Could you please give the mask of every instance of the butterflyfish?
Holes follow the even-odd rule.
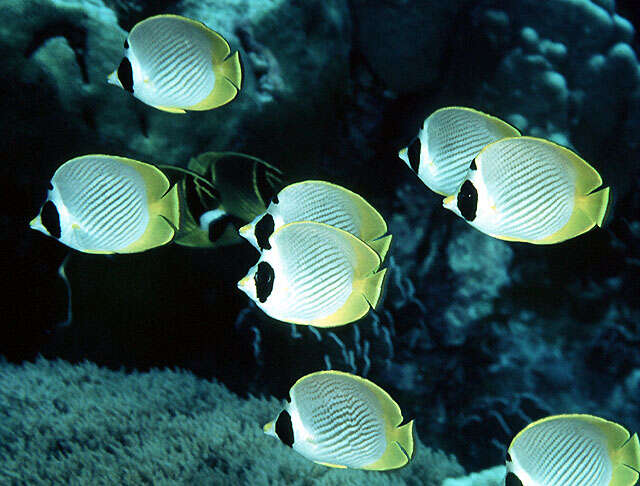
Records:
[[[386,269],[380,270],[380,257],[376,252],[358,238],[343,230],[317,222],[294,222],[283,226],[273,233],[269,239],[270,248],[263,250],[258,261],[237,285],[268,315],[283,322],[321,327],[340,326],[360,319],[378,304],[382,290]]]
[[[619,424],[591,415],[574,414],[550,416],[530,424],[515,436],[508,449],[506,457],[507,473],[504,486],[634,486],[638,480],[640,468],[640,447],[637,434],[630,436],[629,432]]]
[[[171,242],[179,225],[179,203],[177,186],[171,186],[166,176],[155,166],[127,158],[107,155],[87,155],[68,160],[56,170],[51,180],[46,200],[39,213],[30,223],[31,227],[57,239],[69,247],[85,253],[131,253],[140,252]]]
[[[527,242],[537,244],[553,244],[581,235],[597,225],[602,226],[609,202],[609,187],[601,189],[602,179],[597,171],[571,150],[546,140],[530,137],[504,138],[485,147],[474,160],[467,176],[457,193],[444,199],[443,205],[465,219],[470,224],[484,233],[503,240]]]
[[[198,21],[175,15],[158,15],[143,20],[134,26],[124,42],[124,56],[119,66],[108,78],[108,82],[124,89],[143,102],[158,109],[173,113],[184,113],[188,110],[209,110],[228,103],[235,98],[241,88],[242,72],[238,51],[231,54],[230,46],[222,36]]]
[[[388,470],[403,467],[411,460],[414,448],[413,431],[413,421],[403,424],[403,417],[399,406],[384,390],[369,380],[348,373],[336,371],[322,371],[309,374],[299,379],[290,390],[290,400],[274,421],[268,423],[262,428],[266,434],[278,438],[285,444],[308,459],[322,465],[339,468],[354,468],[370,470]]]
[[[324,223],[346,231],[364,241],[378,253],[383,261],[391,243],[391,235],[384,236],[387,232],[387,224],[381,215],[362,197],[340,186],[324,181],[311,180],[292,184],[284,188],[273,198],[266,210],[247,225],[240,229],[240,234],[259,250],[267,249],[269,245],[269,237],[278,229],[289,222],[310,221]]]
[[[280,170],[264,161],[246,154],[230,152],[207,152],[191,158],[186,170],[176,167],[162,166],[163,169],[181,176],[178,183],[181,205],[180,231],[176,234],[175,243],[185,246],[204,248],[210,248],[242,242],[238,234],[238,229],[266,210],[266,202],[282,187]]]
[[[398,155],[418,176],[423,183],[433,191],[444,196],[454,194],[463,182],[472,160],[488,144],[503,138],[519,136],[518,130],[498,118],[470,108],[462,107],[446,107],[437,110],[427,117],[417,135],[408,147],[401,149]]]

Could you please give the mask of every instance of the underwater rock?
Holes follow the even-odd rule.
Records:
[[[442,486],[503,486],[506,473],[506,467],[501,465],[479,472],[470,474],[469,476],[453,479],[446,479],[442,484]]]
[[[451,40],[456,33],[456,16],[470,2],[466,0],[456,0],[441,2],[436,0],[415,2],[404,0],[381,1],[357,0],[352,3],[352,13],[356,38],[356,47],[366,60],[372,70],[382,81],[386,87],[398,93],[410,92],[430,85],[438,80],[443,73],[443,68],[449,60]]]
[[[106,370],[88,362],[73,365],[63,361],[47,361],[40,358],[35,362],[16,366],[0,361],[0,414],[0,481],[4,484],[35,483],[68,484],[95,484],[96,480],[125,485],[152,484],[200,484],[204,485],[281,484],[300,486],[311,483],[320,485],[359,484],[409,486],[440,486],[445,478],[460,476],[464,472],[454,458],[429,448],[416,438],[415,456],[409,465],[390,474],[377,474],[366,471],[335,469],[314,464],[262,432],[262,426],[278,412],[281,406],[276,400],[255,397],[241,398],[218,383],[200,379],[183,370],[152,370],[145,373]]]
[[[481,86],[475,97],[477,104],[489,107],[489,111],[511,120],[520,119],[516,124],[527,135],[547,137],[561,144],[575,146],[578,151],[598,166],[608,165],[605,176],[618,175],[623,183],[625,171],[636,170],[626,162],[628,157],[620,155],[628,152],[634,137],[620,135],[630,117],[638,119],[638,107],[629,102],[640,93],[640,68],[636,54],[631,46],[635,31],[630,22],[614,12],[614,1],[569,0],[541,3],[534,0],[523,0],[517,2],[501,3],[499,9],[489,8],[475,12],[476,21],[495,51],[496,70],[494,76]],[[495,17],[499,14],[504,21],[498,25],[486,19]]]

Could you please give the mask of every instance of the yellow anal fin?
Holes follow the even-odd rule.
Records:
[[[590,230],[596,225],[600,226],[606,214],[609,201],[609,197],[610,191],[608,187],[586,196],[576,196],[576,200],[573,212],[569,220],[564,227],[555,233],[543,239],[532,241],[532,243],[539,244],[552,244],[562,242],[580,235]]]
[[[169,113],[182,114],[186,113],[187,112],[183,109],[174,107],[169,107],[157,105],[152,105],[153,107],[162,111],[169,112]]]
[[[342,307],[332,314],[323,318],[304,323],[316,327],[335,327],[351,323],[358,320],[366,315],[369,311],[370,305],[362,294],[355,289]]]
[[[640,441],[636,432],[621,448],[615,451],[613,460],[616,463],[624,465],[636,471],[636,481],[638,478],[637,474],[640,470]],[[632,485],[636,483],[628,483]]]
[[[367,241],[367,244],[379,255],[381,262],[384,261],[385,258],[391,244],[392,239],[392,235],[389,235],[382,237],[372,241]]]
[[[346,469],[347,467],[347,466],[335,464],[325,462],[317,461],[313,461],[316,463],[320,465],[326,466],[328,467]]]
[[[387,269],[385,268],[365,278],[361,283],[361,291],[364,297],[371,307],[375,309],[382,293],[383,285]]]
[[[178,228],[179,220],[179,209],[178,188],[175,184],[161,199],[149,205],[149,222],[145,231],[139,239],[130,245],[123,249],[118,251],[118,253],[133,253],[145,251],[152,248],[164,245],[172,241]]]
[[[237,51],[219,64],[214,64],[215,82],[214,86],[210,94],[203,100],[194,105],[186,108],[190,110],[200,111],[212,109],[223,105],[233,100],[237,95],[240,89],[241,83],[241,67],[239,58],[239,54]]]
[[[387,438],[388,436],[387,447],[383,455],[375,462],[362,468],[369,470],[387,470],[396,469],[405,466],[411,459],[413,455],[413,420],[403,426],[388,431]]]
[[[625,465],[619,465],[614,468],[609,486],[632,486],[636,484],[639,478],[640,474],[635,470]]]

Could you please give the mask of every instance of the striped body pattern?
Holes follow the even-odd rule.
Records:
[[[563,418],[556,418],[535,424],[518,435],[509,449],[509,453],[513,461],[512,470],[522,480],[522,484],[526,486],[608,486],[612,476],[612,466],[608,453],[607,439],[601,430],[594,424]]]
[[[455,194],[467,175],[470,164],[478,153],[488,144],[506,137],[519,136],[519,131],[499,119],[473,109],[460,107],[448,107],[437,110],[428,117],[418,135],[420,143],[419,160],[417,164],[408,161],[420,178],[431,190],[445,196]],[[416,155],[408,154],[410,158]]]
[[[290,407],[293,422],[296,423],[296,414],[304,434],[308,439],[294,442],[293,448],[311,460],[357,468],[372,464],[382,456],[388,446],[385,434],[385,416],[376,395],[362,383],[345,374],[332,374],[315,373],[300,381],[294,386],[291,392],[292,403]]]
[[[211,42],[204,29],[200,29],[189,21],[173,17],[164,16],[149,19],[136,25],[129,35],[129,56],[132,62],[135,91],[134,95],[144,102],[151,105],[181,108],[195,105],[206,98],[214,88],[215,80]]]
[[[301,221],[313,221],[323,223],[346,231],[357,237],[362,238],[361,220],[358,208],[353,205],[351,199],[345,191],[332,185],[311,182],[290,185],[278,194],[278,203],[274,212],[275,229],[290,222]]]
[[[310,225],[303,231],[297,231],[294,223],[283,227],[272,236],[274,248],[263,253],[263,260],[271,264],[275,273],[275,277],[272,295],[261,305],[268,314],[277,319],[303,323],[331,315],[342,307],[352,293],[356,262],[354,253],[350,245],[341,238],[341,233],[333,228],[322,225]]]
[[[569,221],[575,204],[575,176],[572,165],[550,144],[541,144],[535,139],[520,137],[500,141],[490,145],[478,155],[477,164],[480,177],[485,187],[489,205],[495,208],[495,217],[486,225],[480,220],[471,223],[487,233],[523,240],[540,240],[557,232]]]
[[[68,218],[63,227],[68,229],[68,233],[63,232],[61,240],[67,245],[80,250],[107,251],[115,251],[126,247],[140,238],[146,230],[149,220],[149,213],[144,178],[132,167],[106,156],[86,156],[70,160],[59,168],[52,179],[53,191],[62,204],[57,204],[63,221]]]

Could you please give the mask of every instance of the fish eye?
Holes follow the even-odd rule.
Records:
[[[281,441],[288,446],[292,447],[294,440],[293,428],[290,414],[284,409],[279,415],[276,421],[275,426],[275,430],[276,434]]]
[[[505,486],[523,486],[523,484],[519,478],[513,473],[512,472],[508,472],[505,479]]]
[[[457,196],[457,206],[462,216],[468,221],[473,221],[476,217],[478,198],[478,194],[476,189],[470,181],[466,180],[463,184]]]
[[[124,44],[124,48],[127,49],[129,48],[128,38],[127,40],[125,37]]]
[[[123,89],[131,93],[135,92],[134,91],[133,86],[133,78],[132,67],[130,62],[127,57],[124,57],[121,62],[119,66],[117,71],[117,75],[123,87]]]
[[[409,145],[408,150],[408,157],[410,164],[411,169],[415,172],[418,173],[420,163],[421,145],[420,137],[416,137],[414,141]]]
[[[58,211],[54,203],[48,200],[44,205],[41,211],[41,220],[43,225],[49,234],[54,238],[59,239],[61,235],[61,231],[59,215]]]
[[[257,297],[260,302],[263,303],[267,300],[273,289],[273,285],[275,276],[274,271],[270,264],[266,262],[260,262],[254,277]]]
[[[271,249],[271,246],[268,240],[274,230],[274,226],[275,226],[273,217],[268,213],[255,225],[255,233],[256,239],[260,249]]]

